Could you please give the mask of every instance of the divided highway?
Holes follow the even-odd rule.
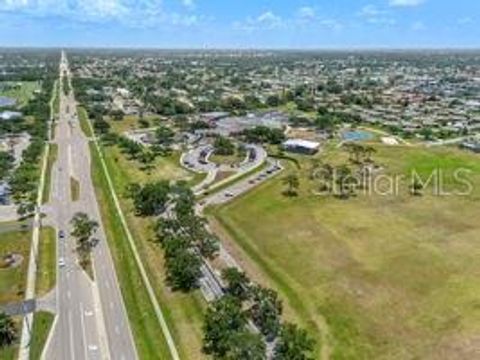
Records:
[[[129,360],[138,358],[127,316],[104,231],[91,177],[89,140],[81,130],[76,112],[76,104],[73,93],[65,94],[60,90],[60,109],[59,120],[57,124],[55,141],[58,145],[58,158],[52,170],[52,187],[50,203],[46,205],[47,220],[59,231],[63,232],[66,236],[59,236],[57,246],[58,260],[56,296],[56,318],[42,358],[50,360],[79,359],[110,359]],[[93,265],[94,281],[89,277],[78,264],[78,259],[75,250],[75,240],[69,236],[71,229],[70,220],[76,212],[85,212],[101,225],[94,237],[100,241],[93,251]],[[70,182],[72,178],[79,182],[80,196],[78,201],[72,201]],[[70,81],[70,74],[66,57],[63,52],[60,73]]]

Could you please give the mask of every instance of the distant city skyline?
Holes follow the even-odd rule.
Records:
[[[239,48],[300,49],[421,48],[480,48],[480,2],[471,0],[461,0],[454,2],[446,0],[338,0],[334,1],[240,0],[221,1],[217,0],[0,0],[0,46],[79,47],[191,48]]]

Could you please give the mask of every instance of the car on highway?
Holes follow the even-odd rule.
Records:
[[[65,232],[62,230],[60,230],[58,234],[59,239],[64,239],[65,237]]]
[[[59,267],[61,268],[65,267],[66,264],[64,258],[60,258],[58,262]]]
[[[225,197],[226,197],[230,198],[234,196],[234,194],[232,192],[228,191],[226,193],[225,191],[225,195],[224,193]]]

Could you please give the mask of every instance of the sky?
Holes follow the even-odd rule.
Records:
[[[363,48],[480,48],[480,0],[263,0],[0,0],[0,46],[73,47],[193,48],[344,49]]]

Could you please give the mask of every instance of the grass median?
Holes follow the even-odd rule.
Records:
[[[72,177],[70,177],[70,192],[72,201],[78,201],[80,197],[80,184],[78,180]]]
[[[50,197],[51,187],[52,171],[53,165],[57,159],[58,155],[58,145],[53,143],[49,145],[47,159],[47,165],[45,177],[45,182],[42,195],[42,204],[44,204],[48,202]]]
[[[40,359],[48,337],[51,328],[54,320],[54,315],[48,312],[41,311],[34,314],[32,329],[32,335],[30,347],[30,360],[38,360]]]
[[[86,110],[86,109],[81,106],[77,106],[77,112],[81,129],[85,135],[85,136],[89,137],[89,138],[93,136],[91,128],[88,123],[89,119],[88,118],[88,114]]]
[[[40,234],[38,264],[38,270],[36,288],[36,292],[38,296],[46,295],[55,285],[56,279],[56,233],[54,229],[50,227],[41,228]]]

